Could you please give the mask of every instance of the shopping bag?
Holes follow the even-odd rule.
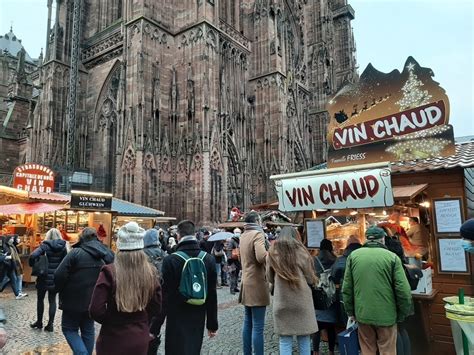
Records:
[[[341,355],[359,355],[359,345],[357,327],[357,323],[350,318],[348,319],[346,330],[338,334],[339,350]]]

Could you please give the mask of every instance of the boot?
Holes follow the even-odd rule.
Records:
[[[42,322],[38,321],[37,321],[34,323],[30,324],[30,327],[34,329],[42,329],[43,327]]]
[[[49,332],[53,332],[54,328],[54,327],[52,322],[48,322],[47,326],[45,326],[44,330]]]

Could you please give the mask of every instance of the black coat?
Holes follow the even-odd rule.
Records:
[[[361,247],[363,245],[356,243],[352,243],[347,246],[342,256],[338,257],[332,267],[331,275],[335,284],[337,284],[341,285],[344,278],[344,276],[346,265],[347,259],[351,252]]]
[[[201,306],[187,304],[179,292],[179,287],[184,261],[179,257],[175,255],[169,255],[164,259],[162,269],[163,285],[162,283],[163,301],[163,311],[162,318],[166,317],[166,335],[165,354],[195,355],[199,355],[202,345],[205,323],[207,318],[206,329],[214,331],[218,330],[217,309],[217,301],[216,284],[217,278],[215,262],[211,254],[207,254],[204,260],[207,272],[208,293],[206,303]],[[182,251],[192,257],[196,257],[201,250],[196,240],[182,241],[178,246],[177,250]]]
[[[32,267],[39,257],[46,254],[48,261],[48,271],[46,277],[37,277],[36,284],[36,289],[47,290],[55,290],[54,275],[56,270],[62,261],[65,257],[67,253],[66,246],[66,241],[59,239],[57,240],[47,240],[43,241],[39,247],[30,255],[29,261],[29,265]]]
[[[96,283],[99,273],[103,265],[112,263],[114,258],[112,251],[96,239],[94,239],[86,242],[81,241],[74,246],[61,263],[54,274],[56,287],[59,292],[59,308],[67,311],[84,312],[88,311],[89,305],[94,287]]]
[[[214,245],[214,242],[211,242],[207,240],[203,239],[199,242],[200,249],[203,251],[208,252],[206,253],[211,253],[212,249]]]

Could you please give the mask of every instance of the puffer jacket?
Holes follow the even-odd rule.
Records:
[[[93,290],[102,267],[113,262],[114,258],[112,251],[96,239],[86,241],[82,240],[74,245],[72,249],[63,260],[54,274],[56,287],[59,292],[59,306],[62,310],[78,312],[84,312],[88,311],[89,306]]]
[[[66,241],[59,239],[57,240],[47,240],[43,241],[39,247],[30,255],[29,261],[29,265],[32,267],[39,257],[46,254],[48,261],[48,271],[45,277],[38,277],[36,281],[36,288],[38,289],[55,290],[54,273],[62,261],[65,257],[67,253],[66,246]]]
[[[342,292],[345,309],[349,316],[354,316],[359,323],[377,326],[391,326],[402,321],[409,315],[413,314],[413,302],[410,287],[401,262],[398,256],[386,249],[384,245],[375,241],[368,241],[360,248],[352,252],[347,259]]]

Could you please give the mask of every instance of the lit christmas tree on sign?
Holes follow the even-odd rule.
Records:
[[[397,103],[400,107],[401,110],[405,110],[421,106],[427,104],[432,97],[427,90],[422,90],[420,87],[424,85],[414,72],[415,65],[413,63],[409,63],[406,68],[408,69],[409,75],[408,79],[402,88],[403,93],[403,97]]]

